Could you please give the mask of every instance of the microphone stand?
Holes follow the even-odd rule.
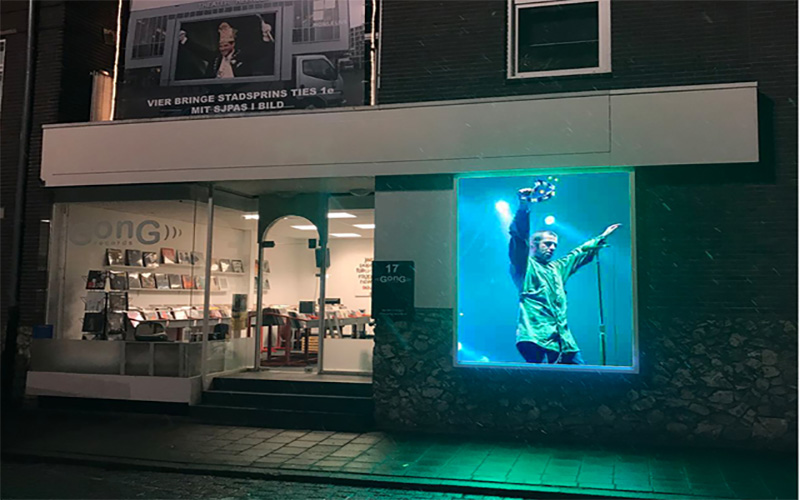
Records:
[[[599,339],[600,349],[601,365],[606,365],[606,327],[604,323],[603,301],[602,290],[601,277],[600,254],[599,249],[596,256],[597,270],[598,297],[599,301]]]

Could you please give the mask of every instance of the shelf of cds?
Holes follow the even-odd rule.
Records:
[[[246,277],[243,261],[238,259],[212,258],[210,263],[212,272],[209,284],[204,277],[205,265],[202,253],[161,247],[160,252],[125,249],[105,248],[103,263],[96,269],[89,269],[85,279],[87,293],[82,328],[84,338],[105,339],[126,335],[129,326],[134,328],[141,324],[160,323],[167,328],[198,327],[198,321],[203,319],[204,307],[183,304],[135,306],[129,302],[130,294],[175,294],[186,297],[202,297],[208,285],[210,294],[216,295],[230,293],[228,278]],[[230,306],[210,304],[209,314],[212,324],[227,322],[231,315]]]
[[[154,271],[158,269],[193,269],[201,273],[205,270],[202,266],[196,265],[166,264],[168,265],[159,264],[161,265],[145,267],[144,269],[148,269]],[[141,266],[115,265],[113,266],[104,264],[103,269],[108,270],[119,270],[128,271],[135,270],[139,271],[143,269]],[[247,275],[243,272],[231,272],[213,271],[212,269],[212,275],[219,275],[239,277],[246,277]]]
[[[205,261],[202,252],[178,250],[170,248],[161,248],[160,252],[146,251],[131,249],[124,250],[107,247],[105,267],[138,268],[156,268],[160,267],[193,268],[203,269]],[[244,275],[246,271],[242,260],[236,259],[211,257],[210,265],[212,273]]]

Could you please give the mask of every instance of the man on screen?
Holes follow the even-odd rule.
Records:
[[[517,349],[528,363],[571,364],[584,364],[579,348],[567,325],[567,301],[565,286],[568,278],[581,267],[590,262],[604,245],[606,240],[621,224],[611,225],[599,236],[582,244],[560,259],[551,260],[558,245],[558,234],[548,230],[541,230],[534,232],[529,244],[531,200],[533,189],[523,189],[518,192],[520,200],[518,209],[511,224],[509,251],[512,278],[519,291],[519,316],[516,334]]]
[[[263,16],[258,15],[261,29],[259,40],[250,44],[249,50],[243,50],[237,47],[237,41],[240,31],[224,21],[217,26],[217,52],[210,51],[189,39],[185,30],[179,31],[178,65],[178,79],[208,78],[227,79],[238,77],[268,75],[273,74],[275,42],[272,32],[272,26],[264,20]],[[198,60],[204,60],[205,68],[200,76],[196,76],[196,71],[192,71],[191,62]]]

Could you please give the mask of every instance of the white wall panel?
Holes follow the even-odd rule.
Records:
[[[703,92],[689,91],[665,93],[637,93],[616,95],[612,96],[611,118],[613,125],[613,159],[616,164],[640,165],[655,164],[757,162],[758,158],[758,115],[755,89],[730,88]]]
[[[26,394],[32,396],[52,396],[164,402],[195,404],[199,402],[201,393],[200,377],[185,378],[171,377],[144,377],[113,375],[103,375],[32,371],[27,374],[26,383]]]
[[[455,263],[454,246],[455,190],[442,191],[415,191],[377,192],[375,198],[375,261],[412,260],[415,264],[415,306],[422,308],[453,308],[455,297],[454,289]]]

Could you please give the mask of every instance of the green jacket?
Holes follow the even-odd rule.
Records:
[[[600,238],[594,238],[577,247],[562,258],[543,264],[531,257],[529,238],[530,234],[530,211],[527,203],[521,203],[510,228],[509,254],[511,262],[511,275],[519,291],[519,311],[516,342],[533,342],[548,350],[559,352],[576,352],[580,350],[567,325],[567,301],[565,286],[568,278],[584,265],[591,261],[603,243]]]

